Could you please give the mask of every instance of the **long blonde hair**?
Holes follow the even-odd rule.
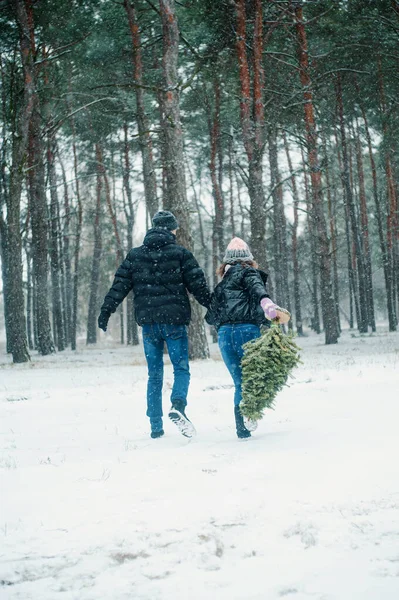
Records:
[[[252,260],[249,260],[245,261],[237,261],[231,264],[226,262],[222,263],[217,269],[216,272],[217,276],[221,278],[225,275],[226,267],[228,266],[232,266],[237,264],[241,264],[242,268],[251,267],[257,269],[258,269],[259,264]]]

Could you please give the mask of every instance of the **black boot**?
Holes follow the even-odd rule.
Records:
[[[238,438],[247,438],[251,437],[251,434],[249,430],[245,427],[243,417],[240,411],[240,409],[238,405],[237,404],[234,408],[235,419],[236,423],[236,430]]]

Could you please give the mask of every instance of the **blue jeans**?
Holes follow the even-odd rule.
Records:
[[[234,403],[236,406],[240,404],[242,397],[242,379],[241,360],[244,354],[243,345],[250,340],[260,337],[260,330],[259,326],[252,324],[240,323],[238,324],[224,325],[219,328],[218,333],[218,342],[222,357],[232,377],[235,387]]]
[[[162,392],[164,367],[163,358],[164,341],[167,347],[174,371],[174,383],[171,395],[171,401],[180,400],[186,405],[190,378],[188,350],[188,338],[186,325],[152,324],[143,326],[143,333],[144,349],[148,367],[147,406],[147,415],[150,419],[151,426],[154,431],[162,429]]]

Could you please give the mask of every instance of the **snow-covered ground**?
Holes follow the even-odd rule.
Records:
[[[0,598],[10,600],[275,600],[397,600],[399,596],[399,335],[382,333],[363,337],[346,332],[337,346],[325,347],[321,335],[300,340],[304,361],[291,385],[280,394],[275,412],[269,411],[250,441],[238,441],[234,431],[231,381],[214,345],[211,360],[193,363],[188,413],[197,427],[198,435],[191,442],[180,436],[173,424],[165,421],[165,438],[151,441],[145,411],[146,370],[140,349],[120,348],[103,339],[100,347],[35,359],[29,365],[13,366],[4,354],[0,358],[1,457],[0,558]],[[164,408],[168,408],[172,369],[167,365]]]

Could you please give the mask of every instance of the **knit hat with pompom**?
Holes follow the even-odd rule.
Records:
[[[230,242],[226,249],[224,257],[222,262],[229,264],[240,261],[245,262],[253,260],[253,256],[246,242],[240,238],[234,237]]]

